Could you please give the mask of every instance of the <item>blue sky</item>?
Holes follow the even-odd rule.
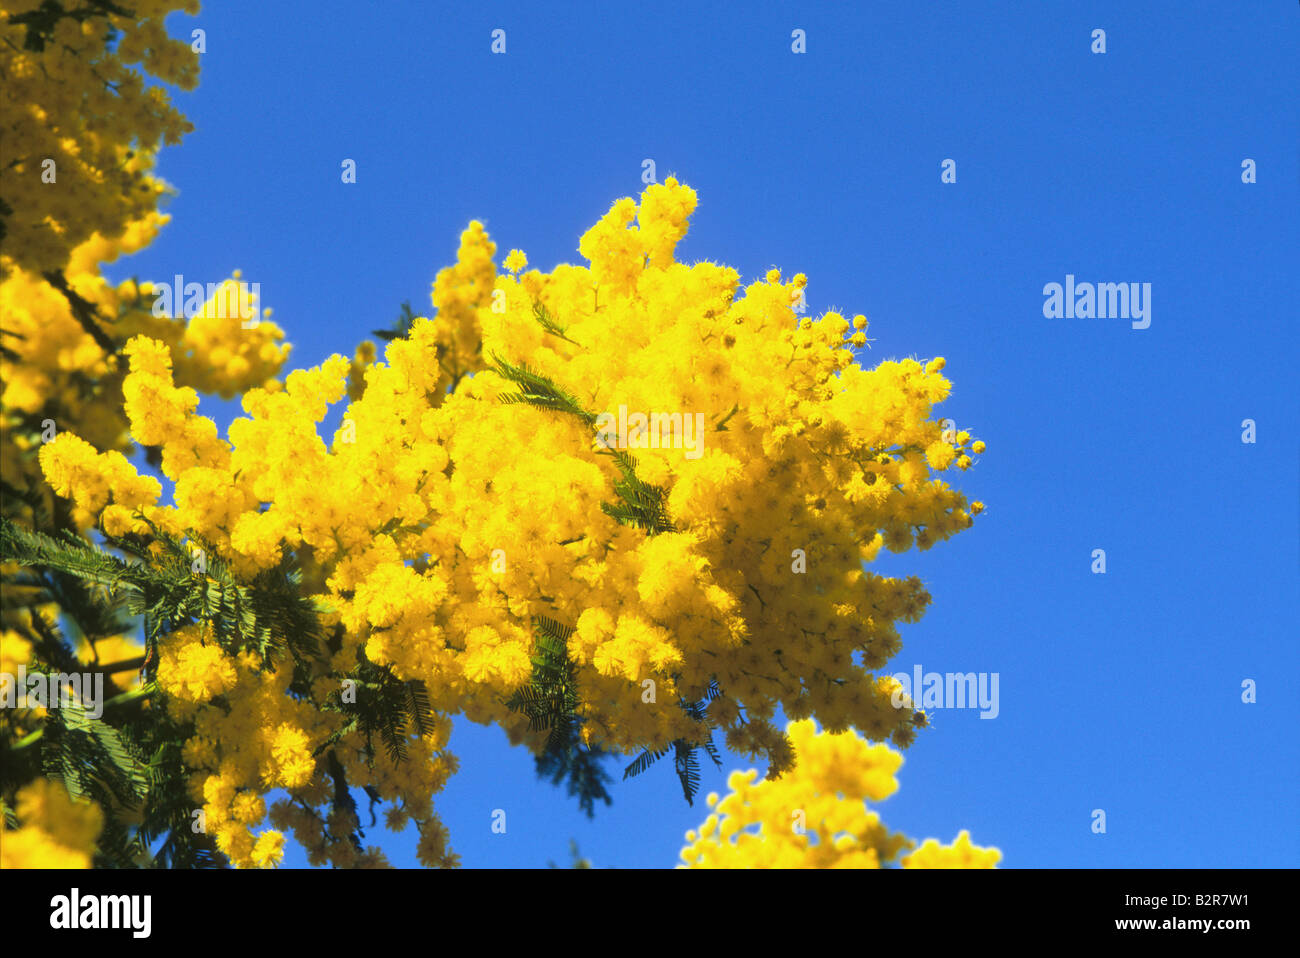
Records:
[[[987,441],[988,453],[957,485],[989,507],[974,529],[928,552],[883,557],[877,572],[921,575],[934,599],[923,622],[903,628],[904,647],[890,669],[999,673],[1000,714],[988,721],[973,710],[942,710],[905,756],[898,793],[879,807],[887,824],[911,835],[951,840],[960,828],[1004,852],[1004,866],[1280,866],[1300,863],[1296,624],[1298,551],[1296,347],[1300,8],[1281,0],[1223,7],[1200,3],[839,4],[555,4],[301,3],[210,3],[198,18],[171,17],[172,33],[206,30],[200,87],[177,98],[197,130],[161,157],[159,172],[180,190],[158,242],[108,275],[216,281],[241,267],[294,345],[292,366],[313,365],[392,322],[403,299],[427,313],[429,285],[470,219],[483,219],[502,253],[517,246],[541,269],[578,260],[577,239],[619,196],[639,194],[644,158],[696,188],[700,201],[678,259],[724,261],[751,282],[772,266],[809,275],[809,309],[866,313],[874,342],[861,361],[945,355],[954,391],[939,413]],[[538,781],[529,754],[507,746],[501,733],[459,721],[451,743],[463,766],[436,802],[466,867],[567,864],[570,837],[598,866],[668,867],[706,809],[686,806],[669,763],[613,789],[615,804],[588,821],[563,791]],[[1075,281],[1151,283],[1151,326],[1135,330],[1125,319],[1045,319],[1043,287]],[[372,830],[395,864],[412,864],[413,833],[397,836]],[[751,762],[728,754],[724,771],[705,769],[702,795]],[[224,426],[238,409],[206,398],[203,409]],[[492,29],[506,30],[506,55],[489,53]],[[357,184],[340,183],[342,159],[357,161]],[[508,811],[506,835],[490,831],[494,808]],[[806,30],[807,53],[791,52],[793,29]],[[1089,571],[1096,548],[1106,549],[1107,573]],[[1245,418],[1257,421],[1258,442],[1241,442]],[[1257,682],[1257,703],[1241,703],[1244,679]],[[940,182],[943,160],[956,160],[956,183]],[[1256,161],[1257,183],[1242,183],[1243,159]],[[1095,28],[1106,30],[1106,53],[1090,52]],[[1106,834],[1090,829],[1096,808],[1107,812]]]

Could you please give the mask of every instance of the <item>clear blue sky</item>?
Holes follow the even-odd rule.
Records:
[[[274,2],[210,3],[198,18],[171,17],[172,33],[207,30],[199,89],[177,99],[198,129],[161,159],[160,173],[180,190],[160,240],[109,275],[216,281],[241,267],[294,343],[293,366],[313,365],[391,323],[403,299],[428,312],[428,288],[471,218],[483,219],[502,253],[519,246],[539,268],[578,261],[577,239],[618,197],[638,194],[643,158],[695,187],[701,201],[678,257],[727,262],[749,283],[772,266],[809,275],[809,309],[865,312],[875,342],[862,361],[944,355],[955,390],[940,412],[988,441],[988,453],[958,484],[989,507],[974,529],[928,552],[885,557],[879,571],[922,576],[935,600],[890,668],[1000,673],[1000,715],[944,710],[906,755],[899,793],[879,807],[887,823],[912,835],[950,840],[961,827],[1004,852],[1004,866],[1276,866],[1300,864],[1297,645],[1297,281],[1299,7],[1294,3],[730,4],[478,4]],[[669,867],[705,808],[684,803],[669,763],[614,789],[615,804],[588,822],[562,790],[536,780],[531,758],[496,731],[459,721],[451,744],[463,767],[436,801],[467,867],[567,864],[570,836],[598,866]],[[1151,324],[1043,317],[1044,284],[1076,281],[1151,283]],[[398,836],[372,830],[396,864],[412,864],[413,832]],[[751,762],[729,755],[723,772],[705,768],[702,795]],[[225,425],[237,409],[206,399],[203,410]],[[507,54],[489,53],[491,30],[507,30]],[[342,159],[357,160],[358,183],[340,183]],[[507,834],[491,834],[492,809],[507,809]],[[1094,548],[1107,550],[1107,574],[1089,572]],[[1092,809],[1106,809],[1107,834],[1090,831]],[[1256,160],[1258,183],[1241,183],[1242,159]],[[1242,680],[1256,680],[1258,704],[1241,703]],[[957,161],[957,183],[939,182],[943,159]],[[1258,422],[1258,443],[1241,443],[1244,418]],[[793,29],[806,30],[807,54],[790,52]],[[1106,30],[1106,53],[1090,52],[1095,27]]]

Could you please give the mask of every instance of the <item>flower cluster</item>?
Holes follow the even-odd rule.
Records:
[[[4,77],[5,95],[0,101],[0,137],[5,141],[5,162],[0,168],[0,223],[6,246],[0,273],[15,266],[37,273],[62,270],[73,248],[96,234],[115,239],[131,224],[155,210],[165,185],[149,175],[159,143],[175,144],[193,127],[171,104],[162,87],[146,84],[146,77],[189,90],[197,83],[198,57],[187,42],[169,37],[163,20],[176,9],[196,15],[198,0],[133,0],[130,12],[108,5],[82,12],[39,0],[0,0],[0,76]]]
[[[92,802],[72,800],[62,786],[44,779],[38,779],[18,792],[15,812],[20,827],[16,830],[6,830],[0,842],[0,869],[19,868],[90,868],[95,850],[96,841],[103,826],[103,812]]]
[[[42,449],[40,461],[51,482],[114,532],[160,530],[202,538],[241,576],[270,569],[291,549],[305,566],[304,584],[340,629],[337,652],[311,675],[313,698],[287,696],[287,676],[235,662],[236,678],[196,676],[212,654],[185,645],[163,664],[175,708],[198,710],[193,762],[210,821],[239,824],[236,796],[285,786],[296,801],[273,814],[321,857],[348,823],[323,821],[312,809],[332,788],[328,768],[311,751],[338,730],[339,714],[317,709],[352,665],[363,659],[423,685],[436,712],[504,726],[513,741],[542,741],[506,703],[531,674],[535,622],[542,617],[573,629],[566,651],[576,675],[582,738],[591,746],[628,754],[678,741],[701,743],[721,729],[730,748],[768,759],[772,778],[792,766],[796,744],[771,722],[779,706],[793,719],[816,718],[832,734],[856,727],[875,740],[909,745],[924,714],[892,703],[893,682],[878,674],[900,645],[897,623],[917,621],[930,598],[918,578],[886,578],[863,569],[883,549],[926,548],[971,526],[976,509],[934,473],[970,465],[970,436],[945,437],[931,411],[949,392],[942,359],[858,365],[867,320],[830,311],[813,320],[794,313],[807,280],[774,271],[743,289],[736,271],[708,262],[677,264],[673,256],[697,202],[694,191],[672,179],[617,203],[579,242],[589,265],[525,271],[526,256],[513,250],[501,275],[491,260],[496,248],[478,222],[464,232],[456,264],[439,273],[432,292],[435,318],[419,318],[377,358],[366,350],[289,374],[282,389],[250,389],[226,439],[197,410],[197,394],[179,382],[176,346],[155,335],[132,338],[123,395],[133,439],[161,449],[162,473],[176,484],[170,505],[110,452],[91,454],[66,433]],[[455,766],[444,747],[450,724],[418,739],[422,762],[365,762],[355,732],[341,740],[350,784],[371,784],[418,823],[427,861],[453,861],[428,801]],[[616,457],[597,440],[594,417],[624,407],[657,415],[665,442],[634,434]],[[883,832],[865,831],[855,855],[885,859],[902,848]],[[618,506],[652,488],[660,518],[647,527]],[[256,839],[231,827],[221,846],[241,862],[255,859]],[[318,426],[346,396],[341,424],[328,440]],[[524,378],[548,392],[536,402],[519,392]],[[707,711],[679,707],[708,698]],[[356,865],[360,851],[336,851]]]
[[[158,680],[166,694],[169,716],[193,722],[194,735],[185,743],[183,757],[190,776],[190,794],[202,807],[206,829],[235,867],[265,867],[279,863],[286,832],[291,831],[307,851],[310,863],[350,867],[385,864],[381,851],[374,848],[362,850],[345,840],[360,824],[353,813],[338,810],[326,817],[316,810],[334,794],[335,784],[328,762],[317,754],[317,747],[341,726],[337,713],[325,713],[287,693],[292,669],[264,670],[250,653],[227,657],[200,625],[183,628],[169,635],[160,653]],[[360,732],[336,735],[332,752],[351,786],[370,789],[400,810],[402,821],[413,820],[438,853],[427,863],[454,866],[456,859],[446,848],[446,830],[432,810],[432,798],[455,768],[455,759],[441,750],[451,730],[445,718],[408,747],[407,761],[395,761],[387,755],[368,756]],[[275,789],[286,789],[293,798],[276,802],[268,811],[273,829],[256,831],[268,814],[264,795]],[[318,684],[319,702],[327,690]]]
[[[40,476],[34,461],[41,444],[70,427],[92,450],[121,453],[132,450],[121,391],[126,365],[116,353],[107,352],[76,315],[76,306],[44,277],[18,268],[0,282],[0,313],[5,316],[0,338],[0,377],[4,380],[0,400],[0,464],[7,482],[18,490],[37,490]],[[137,251],[150,243],[167,218],[153,214],[131,225],[119,239],[108,240],[96,234],[73,249],[65,272],[69,293],[81,301],[108,335],[120,342],[140,333],[167,345],[176,365],[175,380],[189,389],[230,397],[255,385],[272,391],[280,386],[274,378],[290,353],[281,329],[267,320],[246,329],[238,314],[219,301],[230,296],[235,281],[226,281],[190,320],[154,315],[151,284],[130,280],[113,286],[99,273],[99,264]],[[6,499],[5,514],[28,524],[31,518],[20,499]],[[88,512],[78,516],[80,529],[94,523]],[[96,514],[102,506],[92,494],[87,508]],[[117,476],[123,463],[111,458],[110,473]]]
[[[806,720],[787,725],[797,766],[781,779],[756,783],[757,771],[733,772],[728,781],[730,793],[720,800],[716,793],[707,797],[713,812],[700,827],[687,833],[682,868],[881,868],[900,862],[903,868],[993,868],[1001,858],[1000,850],[973,846],[964,830],[952,846],[941,846],[932,838],[912,853],[898,857],[916,844],[901,834],[890,832],[866,803],[883,801],[897,790],[895,775],[903,760],[902,755],[883,743],[871,744],[852,731],[839,734],[817,731],[814,722]]]

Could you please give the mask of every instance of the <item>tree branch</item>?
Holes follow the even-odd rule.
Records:
[[[48,271],[42,274],[47,282],[62,294],[69,304],[74,316],[82,327],[108,355],[116,355],[117,345],[96,323],[96,312],[93,304],[72,290],[61,271]]]

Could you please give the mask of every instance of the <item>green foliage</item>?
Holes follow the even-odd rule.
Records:
[[[407,759],[406,741],[410,735],[425,735],[433,729],[433,714],[424,683],[418,680],[402,681],[395,676],[389,666],[379,666],[369,661],[361,650],[358,655],[358,664],[347,674],[340,677],[340,689],[330,695],[320,707],[324,711],[336,711],[348,717],[347,722],[316,748],[314,754],[319,755],[353,731],[360,730],[365,736],[367,754],[373,759],[374,752],[373,739],[378,735],[393,762]],[[354,694],[349,697],[344,694],[345,682]],[[336,640],[342,636],[340,627],[336,633]]]
[[[377,336],[387,342],[408,337],[413,323],[416,317],[408,300],[402,304],[398,319],[394,322],[393,326],[386,330],[373,330],[372,334]]]
[[[573,416],[589,427],[593,427],[597,419],[596,415],[584,409],[576,397],[547,377],[530,367],[526,363],[512,364],[494,353],[491,357],[494,370],[504,378],[518,385],[521,389],[516,393],[508,393],[499,395],[499,401],[508,405],[523,403],[537,407],[563,412]]]
[[[620,523],[633,526],[651,535],[675,530],[667,514],[666,491],[660,487],[644,482],[635,474],[635,460],[621,449],[601,450],[615,460],[621,475],[614,483],[614,490],[620,500],[616,503],[601,503],[602,510]]]
[[[507,707],[528,717],[530,731],[550,730],[544,749],[535,759],[538,775],[556,784],[567,782],[569,795],[578,799],[580,808],[590,817],[594,817],[595,802],[613,803],[605,784],[611,780],[601,763],[605,753],[582,744],[580,705],[576,684],[576,668],[568,656],[567,644],[575,629],[545,617],[533,619],[534,635],[533,669],[529,684],[517,690],[507,701]]]
[[[667,493],[663,488],[645,482],[636,475],[636,462],[625,450],[605,447],[598,452],[613,459],[620,475],[612,484],[619,501],[601,504],[602,510],[620,523],[640,529],[651,535],[674,530],[666,507]],[[576,418],[588,428],[595,428],[598,418],[596,414],[584,408],[575,396],[544,375],[522,363],[515,365],[493,354],[493,368],[500,376],[520,386],[519,392],[502,394],[498,399],[505,404],[524,404],[565,413]]]
[[[557,323],[543,304],[535,303],[533,307],[534,320],[547,332],[575,345],[581,345],[567,336],[567,328],[561,326]]]
[[[0,561],[18,565],[5,578],[7,609],[13,594],[25,595],[29,613],[24,637],[33,645],[33,674],[99,672],[104,676],[107,699],[98,718],[76,705],[49,709],[42,727],[18,741],[0,733],[0,795],[8,797],[39,775],[60,782],[72,796],[94,799],[106,814],[95,862],[96,867],[228,867],[229,861],[197,824],[181,747],[193,734],[193,723],[173,721],[166,708],[166,697],[155,682],[159,641],[175,629],[203,621],[226,653],[253,652],[264,670],[292,667],[290,694],[310,699],[312,673],[342,646],[339,628],[326,640],[315,604],[301,595],[299,572],[292,555],[247,582],[240,581],[205,542],[191,538],[203,551],[202,561],[183,543],[155,528],[153,538],[104,536],[117,555],[63,530],[47,535],[0,518]],[[342,728],[317,749],[334,784],[331,810],[357,811],[334,747],[349,731],[362,730],[370,759],[377,736],[395,761],[406,759],[406,740],[431,730],[434,716],[423,683],[400,681],[389,669],[367,661],[362,653],[349,673],[329,673],[340,683],[353,680],[356,700],[346,702],[338,691],[317,707],[347,716]],[[81,662],[59,626],[37,607],[57,602],[62,618],[88,640],[128,632],[135,617],[143,620],[146,652],[139,660],[95,666]],[[113,684],[112,675],[139,669],[143,686],[127,692]],[[359,826],[346,835],[327,835],[359,847],[364,835]],[[6,803],[4,828],[18,826]],[[368,789],[372,810],[380,796]]]
[[[205,572],[194,571],[195,555],[175,538],[155,528],[153,541],[163,544],[161,556],[151,555],[143,538],[105,536],[106,542],[139,560],[131,563],[64,531],[59,537],[26,530],[4,518],[0,522],[0,558],[36,569],[50,570],[105,589],[112,600],[122,602],[129,613],[144,616],[148,677],[153,678],[158,637],[199,620],[211,624],[216,643],[233,656],[243,650],[257,654],[266,670],[286,651],[296,659],[319,655],[320,628],[315,603],[299,594],[300,575],[288,556],[276,568],[262,572],[249,585],[239,583],[215,551],[203,545]]]
[[[700,784],[698,752],[702,747],[718,768],[722,767],[721,758],[711,736],[699,742],[677,739],[662,748],[645,748],[639,756],[624,769],[624,779],[638,776],[671,751],[674,756],[674,766],[688,804],[692,806]],[[680,699],[678,705],[699,724],[704,725],[707,705],[722,692],[714,679],[710,684],[703,698],[695,702]]]

